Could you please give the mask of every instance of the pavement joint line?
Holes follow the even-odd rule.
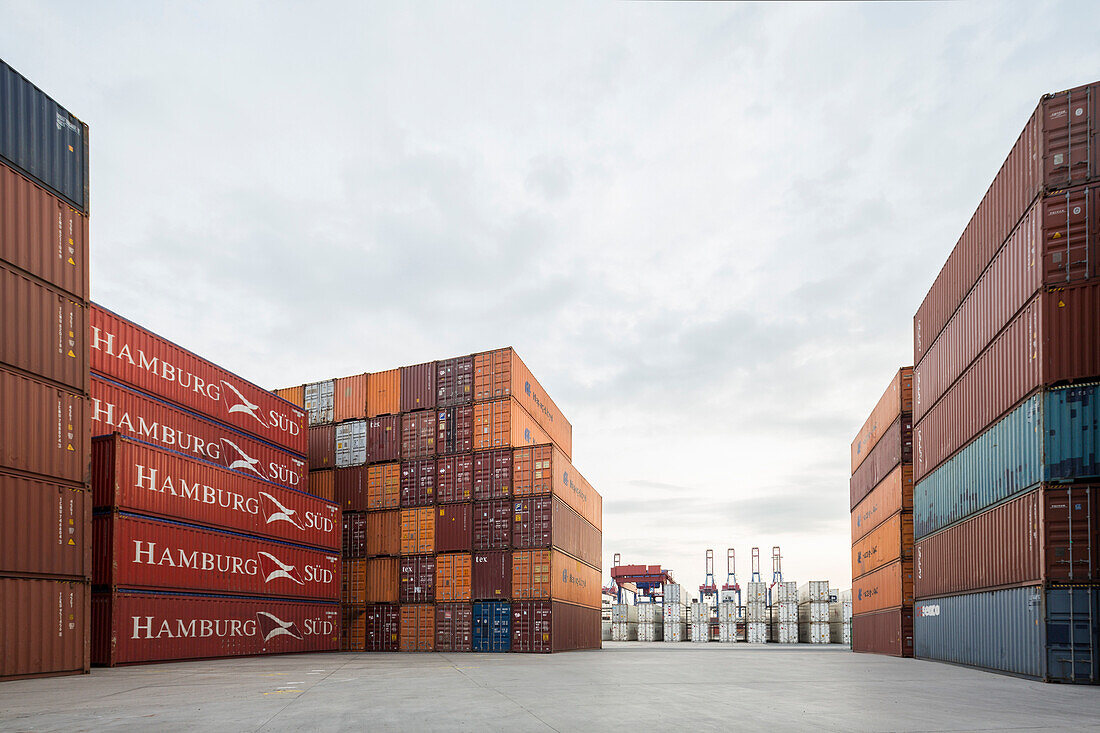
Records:
[[[479,682],[466,673],[463,669],[456,666],[453,668],[466,679],[482,689],[491,691],[502,697],[526,713],[548,729],[557,733],[561,733],[558,729],[552,726],[531,710],[508,695],[499,688],[486,685]]]
[[[343,662],[319,679],[312,680],[313,684],[301,691],[296,695],[287,701],[287,703],[278,710],[263,723],[260,727],[254,730],[258,733],[270,724],[273,720],[284,712],[299,699],[304,696],[316,686],[329,679],[339,671],[350,663],[350,660]]]

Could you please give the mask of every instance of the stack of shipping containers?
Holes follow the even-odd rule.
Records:
[[[284,652],[333,650],[338,647],[340,570],[339,508],[298,490],[305,482],[306,417],[300,408],[101,307],[89,306],[91,369],[92,459],[93,532],[92,663],[105,665]]]
[[[613,604],[612,609],[612,617],[611,640],[616,641],[628,641],[639,640],[639,607],[631,604]]]
[[[853,650],[908,657],[913,653],[913,457],[912,440],[913,368],[904,366],[894,376],[851,445],[851,466],[850,495],[853,581],[851,635]]]
[[[915,655],[1051,680],[1100,682],[1100,557],[1098,548],[1100,465],[1097,404],[1100,392],[1100,137],[1097,133],[1099,83],[1042,98],[914,317],[914,411]]]
[[[88,625],[89,621],[90,525],[88,401],[89,377],[87,331],[89,287],[88,264],[88,127],[0,60],[0,234],[0,549],[0,679],[87,672],[89,668]]]
[[[650,602],[637,605],[638,625],[638,641],[664,641],[664,603]]]
[[[683,642],[689,640],[688,631],[688,617],[691,600],[687,593],[686,588],[676,583],[665,583],[662,588],[663,592],[663,642]]]
[[[769,618],[768,605],[768,584],[760,581],[750,581],[746,585],[745,606],[745,641],[754,644],[766,643],[768,638],[768,622]]]
[[[851,627],[853,614],[852,591],[846,590],[837,594],[837,600],[830,603],[829,613],[830,639],[831,643],[848,645],[852,644]]]
[[[780,581],[773,583],[771,590],[771,603],[769,607],[770,640],[777,643],[798,643],[799,639],[798,592],[798,584],[793,581]]]
[[[831,596],[828,581],[810,581],[798,587],[798,617],[799,641],[803,643],[818,644],[830,644],[829,609]]]
[[[286,395],[301,394],[310,419],[309,457],[311,486],[328,485],[312,477],[331,472],[334,498],[344,511],[344,649],[355,651],[506,651],[544,652],[600,647],[602,499],[570,464],[572,427],[511,348],[279,390]]]

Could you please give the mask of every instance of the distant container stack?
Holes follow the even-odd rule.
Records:
[[[638,620],[638,640],[651,642],[664,641],[664,608],[662,603],[651,603],[641,603],[637,606]]]
[[[330,495],[343,509],[345,579],[342,616],[353,631],[343,635],[342,648],[351,651],[429,651],[546,652],[601,647],[602,498],[571,464],[572,427],[514,351],[507,348],[373,373],[366,373],[278,390],[279,394],[299,401],[309,416],[309,487],[320,496]],[[611,624],[611,634],[637,638],[637,621]]]
[[[853,588],[850,636],[853,650],[904,657],[913,656],[913,455],[912,440],[913,368],[904,366],[895,374],[851,445],[851,469],[850,492]]]
[[[688,619],[691,600],[686,588],[676,583],[664,583],[663,588],[663,601],[664,623],[663,633],[665,642],[682,642],[689,641]]]
[[[612,641],[632,641],[639,640],[639,633],[638,608],[630,604],[615,604],[612,608]]]
[[[821,644],[830,644],[829,614],[830,598],[829,581],[810,581],[799,586],[798,591],[798,617],[799,639],[800,643]]]
[[[88,127],[6,64],[0,60],[0,387],[0,671],[0,680],[89,672],[91,497],[89,490],[88,215]]]
[[[742,640],[737,628],[745,622],[740,609],[736,601],[720,601],[718,607],[719,643],[733,643]]]
[[[768,584],[763,582],[747,582],[745,600],[745,639],[747,643],[759,644],[766,643],[769,637],[768,628],[770,618],[768,608]]]
[[[689,632],[690,640],[694,643],[706,643],[710,641],[711,619],[713,607],[701,601],[692,601],[689,610]]]
[[[771,597],[771,603],[769,607],[769,616],[770,638],[771,642],[787,644],[799,642],[798,590],[797,582],[789,581],[779,581],[772,584],[770,591]]]
[[[836,601],[830,603],[829,612],[830,639],[832,644],[842,644],[851,646],[852,642],[851,634],[853,611],[852,590],[846,590],[839,593]]]
[[[915,656],[981,667],[1051,681],[1097,683],[1100,679],[1100,429],[1100,135],[1097,130],[1099,83],[1046,96],[1041,100],[914,317],[914,416]]]

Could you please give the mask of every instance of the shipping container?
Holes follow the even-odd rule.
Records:
[[[471,646],[472,607],[470,603],[437,603],[436,608],[436,651],[443,652],[470,652]]]
[[[918,361],[946,325],[976,281],[1036,198],[1047,190],[1060,189],[1095,178],[1100,160],[1096,130],[1096,91],[1093,85],[1048,95],[1041,100],[980,203],[914,317],[914,352]]]
[[[347,420],[366,418],[367,412],[368,373],[334,379],[333,381],[334,395],[333,400],[333,421],[338,423]]]
[[[473,516],[471,503],[466,503],[457,504],[441,505],[435,508],[435,543],[437,552],[469,552],[472,548]]]
[[[438,503],[469,502],[472,497],[473,475],[473,457],[471,453],[439,457],[436,462],[436,499]]]
[[[435,456],[435,451],[436,412],[432,411],[419,411],[401,415],[401,457],[406,459]]]
[[[93,506],[117,509],[194,523],[332,550],[340,548],[340,512],[336,505],[305,493],[253,478],[155,446],[115,435],[96,438],[92,440]]]
[[[281,398],[305,410],[304,384],[296,386],[276,389],[274,393]]]
[[[90,357],[92,370],[115,381],[134,387],[150,395],[213,419],[304,457],[307,451],[306,414],[302,409],[148,330],[96,304],[92,304],[90,311]]]
[[[399,607],[395,605],[371,604],[366,606],[365,619],[365,628],[366,632],[365,651],[390,651],[394,652],[399,650],[400,624],[400,614]]]
[[[596,609],[601,608],[601,588],[600,571],[556,550],[525,550],[513,552],[513,574],[512,591],[514,600],[559,600]]]
[[[437,409],[434,414],[436,415],[436,451],[441,455],[457,453],[467,453],[473,450],[473,405],[462,405]]]
[[[502,499],[508,499],[512,497],[513,477],[513,452],[508,449],[493,450],[473,453],[473,477],[472,492],[474,500]]]
[[[342,555],[345,560],[365,558],[368,554],[367,539],[367,515],[362,513],[342,513]]]
[[[886,519],[899,511],[911,512],[913,508],[913,497],[912,464],[906,463],[896,467],[851,511],[851,534],[853,542],[861,538],[878,526]]]
[[[853,581],[853,613],[862,614],[885,609],[907,606],[911,606],[913,601],[913,560],[899,560],[878,569]]]
[[[401,419],[399,415],[389,415],[368,419],[368,455],[371,463],[398,460],[400,456],[401,438]]]
[[[467,553],[450,553],[438,555],[436,559],[436,582],[435,591],[437,600],[444,602],[469,601],[471,597],[471,555]]]
[[[400,560],[395,557],[384,557],[367,559],[366,583],[366,599],[368,603],[397,603],[399,599],[400,579]]]
[[[512,501],[508,499],[498,499],[487,501],[476,501],[473,505],[472,550],[493,550],[508,549],[511,541],[512,527]]]
[[[0,259],[74,296],[77,300],[86,301],[89,295],[89,232],[88,217],[4,164],[0,163]]]
[[[512,556],[510,551],[504,550],[486,551],[473,551],[471,561],[472,567],[471,592],[473,600],[507,600],[511,598],[512,567]]]
[[[341,609],[340,604],[278,599],[129,592],[96,593],[92,600],[92,664],[103,666],[162,661],[299,652],[336,651],[340,644]]]
[[[401,381],[401,369],[393,369],[386,371],[368,374],[367,416],[372,418],[384,415],[397,415],[400,411]]]
[[[853,578],[857,578],[875,570],[901,558],[912,559],[914,542],[913,533],[912,514],[899,512],[886,520],[881,525],[853,543],[852,550],[852,568]]]
[[[400,610],[400,652],[422,652],[433,651],[435,647],[435,607],[430,604],[419,604],[415,605],[401,605]]]
[[[436,558],[432,555],[419,555],[400,557],[400,576],[399,599],[402,604],[411,603],[433,603],[435,595]]]
[[[854,474],[886,430],[904,413],[912,412],[912,389],[913,367],[903,367],[894,376],[876,405],[851,444],[851,473]]]
[[[0,680],[24,677],[85,673],[89,671],[89,618],[90,584],[83,580],[36,579],[0,577],[0,665]]]
[[[343,622],[340,651],[361,652],[366,651],[366,628],[365,624],[366,616],[365,608],[361,605],[345,605],[342,610],[343,614]]]
[[[602,533],[576,512],[557,495],[518,497],[512,502],[512,548],[517,549],[557,549],[598,569],[602,562]]]
[[[552,494],[562,499],[598,530],[602,530],[602,497],[592,487],[579,471],[574,468],[564,454],[553,445],[542,445],[534,447],[518,449],[513,452],[513,478],[515,497]]]
[[[509,603],[505,601],[485,601],[473,603],[472,612],[472,652],[506,652],[511,650],[511,608]]]
[[[332,423],[334,416],[334,400],[335,388],[333,379],[303,385],[304,400],[308,423],[311,426]]]
[[[366,574],[367,562],[363,559],[349,559],[342,562],[342,575],[341,598],[345,606],[362,606],[366,601]]]
[[[0,340],[0,363],[25,371],[83,393],[88,390],[89,369],[87,337],[88,325],[88,308],[84,303],[58,289],[49,286],[0,263],[0,314],[3,336]]]
[[[352,420],[336,424],[334,432],[335,442],[335,467],[342,468],[365,465],[367,461],[367,424],[365,420]]]
[[[368,556],[398,556],[401,551],[401,510],[394,510],[370,512],[366,517],[367,534],[366,547]]]
[[[1046,589],[1036,586],[941,597],[917,601],[914,610],[914,656],[977,667],[1050,681],[1088,683],[1100,683],[1100,643],[1095,620],[1100,617],[1100,586],[1054,586]]]
[[[395,509],[400,506],[400,464],[394,463],[375,464],[368,466],[368,509],[375,510]]]
[[[68,202],[78,210],[87,213],[89,208],[88,127],[35,85],[5,63],[0,62],[0,159],[29,176]]]
[[[436,363],[436,379],[437,407],[446,407],[460,405],[472,404],[473,398],[473,356],[464,356],[438,361]]]
[[[310,426],[308,436],[308,464],[309,470],[333,469],[336,465],[336,446],[335,425],[329,424],[328,425]]]
[[[405,460],[401,464],[401,473],[400,486],[402,507],[412,507],[429,506],[435,503],[436,462],[434,458]]]
[[[512,348],[508,347],[474,355],[474,402],[485,402],[511,397],[523,412],[532,417],[542,432],[549,437],[545,440],[530,440],[527,444],[554,442],[567,457],[571,456],[572,426]],[[494,443],[490,445],[475,445],[477,449],[509,445],[517,447],[525,444],[520,442],[504,443]],[[507,428],[502,433],[507,436]]]
[[[93,584],[97,587],[195,592],[207,594],[256,595],[338,601],[341,581],[340,556],[331,552],[171,521],[113,512],[106,514],[97,514],[93,520]]]
[[[312,495],[330,502],[335,502],[335,471],[331,469],[325,470],[311,471],[308,475],[308,492]]]
[[[400,412],[405,413],[420,410],[434,410],[437,404],[436,385],[436,362],[430,362],[412,366],[402,367],[400,371],[401,394],[400,399]]]
[[[89,423],[87,398],[68,389],[56,386],[0,368],[0,413],[4,418],[0,423],[0,468],[7,468],[76,483],[88,482]]]
[[[484,450],[508,448],[550,443],[549,436],[523,408],[513,397],[490,402],[478,403],[474,405],[474,449],[479,451]]]
[[[85,580],[91,574],[91,492],[82,487],[75,487],[46,480],[0,473],[0,573],[24,576],[37,575],[66,576]]]
[[[850,508],[854,508],[871,490],[885,479],[897,465],[912,462],[913,446],[912,423],[908,413],[902,413],[884,433],[866,458],[850,479]]]
[[[435,552],[435,511],[433,507],[401,509],[401,545],[400,549],[402,555],[411,555]]]

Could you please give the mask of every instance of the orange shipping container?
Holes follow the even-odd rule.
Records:
[[[388,414],[396,414],[400,413],[401,369],[393,369],[387,371],[369,374],[367,381],[367,417],[373,417]]]
[[[368,510],[379,510],[397,508],[400,503],[400,463],[392,463],[376,464],[368,466]]]
[[[364,652],[365,648],[366,629],[365,622],[365,609],[360,606],[343,606],[343,623],[341,641],[341,651]]]
[[[366,548],[367,555],[372,557],[381,556],[399,556],[401,547],[401,513],[398,509],[389,511],[375,512],[368,513],[366,517],[367,523]]]
[[[418,604],[414,605],[403,605],[400,609],[400,652],[422,652],[434,650],[435,634],[435,607],[431,604]]]
[[[471,597],[471,554],[467,553],[439,554],[436,560],[436,600],[440,602],[453,601],[469,601]]]
[[[308,478],[308,492],[313,495],[327,500],[331,502],[334,501],[334,470],[328,469],[329,470],[311,471]]]
[[[910,559],[894,562],[853,581],[853,613],[857,615],[880,610],[905,606],[911,608],[913,603],[913,565]]]
[[[423,507],[412,509],[401,509],[401,554],[406,555],[434,553],[435,521],[434,507]]]
[[[513,460],[513,484],[515,497],[551,494],[559,497],[597,529],[602,531],[602,497],[572,465],[566,456],[554,446],[542,445],[514,450]]]
[[[512,596],[514,600],[557,600],[597,609],[601,608],[601,576],[599,571],[557,550],[526,550],[513,552]]]
[[[898,512],[889,518],[865,536],[854,543],[852,549],[852,570],[853,578],[858,578],[900,558],[912,559],[914,543],[912,513],[908,512],[902,513]]]
[[[531,415],[550,439],[560,447],[567,456],[571,456],[572,426],[551,398],[511,347],[475,354],[474,359],[474,402],[480,402],[509,397],[516,399],[522,408]]]
[[[301,408],[304,409],[304,385],[298,385],[298,386],[283,388],[275,390],[275,394]]]
[[[361,419],[366,417],[367,409],[368,373],[334,379],[334,422],[339,422],[350,419]]]
[[[892,380],[851,444],[851,470],[853,474],[866,458],[879,439],[902,413],[910,413],[912,409],[913,367],[902,367]]]
[[[399,558],[375,558],[367,560],[366,575],[366,603],[397,603],[399,595]]]
[[[498,448],[520,447],[550,443],[550,439],[531,416],[524,410],[515,399],[508,398],[500,400],[476,404],[474,408],[474,451]]]
[[[913,511],[913,498],[912,463],[903,463],[896,467],[851,511],[851,534],[853,543],[865,535],[898,511]]]
[[[342,596],[344,604],[364,604],[366,600],[366,574],[367,560],[344,559],[342,567]]]

